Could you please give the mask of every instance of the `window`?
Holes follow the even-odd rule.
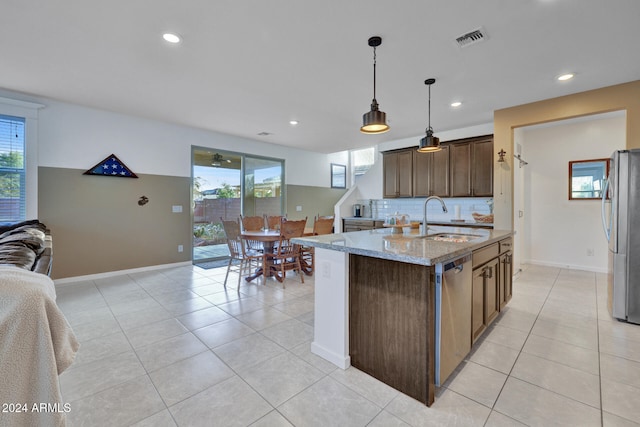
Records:
[[[592,160],[569,161],[569,200],[581,199],[579,200],[598,199],[602,198],[604,187],[604,183],[608,175],[608,168],[609,164],[608,159],[596,159]]]
[[[364,149],[356,150],[351,151],[353,170],[353,174],[356,178],[364,174],[372,167],[375,162],[375,149],[372,147]]]
[[[26,220],[26,198],[25,149],[25,119],[11,116],[0,115],[0,222],[13,222]]]

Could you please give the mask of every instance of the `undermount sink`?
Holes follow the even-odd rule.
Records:
[[[482,237],[482,236],[471,234],[447,233],[440,233],[436,234],[428,235],[425,237],[427,240],[431,240],[447,242],[463,243],[471,241]]]

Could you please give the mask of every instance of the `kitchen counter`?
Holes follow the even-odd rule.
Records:
[[[456,307],[464,307],[465,328],[464,339],[471,346],[472,312],[477,309],[472,304],[471,257],[503,244],[514,233],[509,230],[477,229],[431,226],[426,236],[419,229],[402,228],[403,232],[395,234],[393,228],[388,228],[297,238],[293,242],[315,248],[315,287],[314,338],[310,348],[312,352],[343,369],[353,366],[429,406],[434,402],[436,386],[446,379],[438,376],[442,374],[441,355],[455,328],[451,327],[451,317],[444,314],[451,303]],[[466,260],[464,282],[459,285],[465,292],[466,297],[450,292],[453,288],[443,285],[443,274],[459,258]],[[474,239],[467,242],[452,242],[432,240],[425,238],[440,233],[475,235]]]
[[[469,234],[478,236],[478,238],[468,242],[445,242],[426,239],[421,228],[417,229],[404,228],[402,234],[393,234],[392,228],[387,228],[301,238],[292,240],[295,243],[300,243],[309,246],[371,257],[427,266],[432,266],[471,252],[474,248],[478,248],[500,240],[511,235],[513,231],[488,229],[470,229],[463,227],[429,226],[428,235],[444,233]]]

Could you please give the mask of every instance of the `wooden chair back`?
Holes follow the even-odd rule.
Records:
[[[279,229],[281,223],[283,219],[286,220],[286,216],[278,215],[273,216],[269,216],[265,214],[264,217],[264,221],[267,225],[268,229],[274,230]]]
[[[240,218],[242,224],[242,228],[246,231],[259,231],[263,229],[265,225],[263,217],[259,216],[249,216],[245,217],[241,215]]]
[[[316,235],[331,234],[333,231],[334,221],[334,217],[319,217],[315,219],[313,229],[313,234]]]
[[[306,218],[302,220],[282,220],[280,224],[280,239],[277,250],[277,255],[280,257],[284,257],[297,256],[299,253],[300,245],[294,244],[290,242],[290,239],[303,236],[306,223]]]
[[[240,227],[238,221],[225,220],[221,218],[221,220],[226,236],[227,243],[231,258],[237,259],[241,259],[244,254],[244,250],[242,240],[240,236]]]

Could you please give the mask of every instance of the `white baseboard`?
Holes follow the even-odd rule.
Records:
[[[118,276],[123,275],[142,272],[171,268],[186,266],[191,266],[193,265],[192,261],[186,261],[177,263],[159,265],[143,267],[131,269],[107,272],[88,275],[57,279],[53,280],[56,286],[71,284],[78,282],[87,281]]]
[[[530,259],[526,260],[522,260],[520,264],[527,264],[534,265],[551,267],[567,269],[575,270],[579,270],[592,272],[599,273],[607,273],[607,268],[601,268],[585,265],[586,266],[557,263],[548,261],[537,260],[533,260]]]
[[[315,342],[315,341],[311,343],[311,352],[315,354],[332,363],[342,369],[345,370],[350,367],[350,355],[344,356],[340,355],[325,348]]]

